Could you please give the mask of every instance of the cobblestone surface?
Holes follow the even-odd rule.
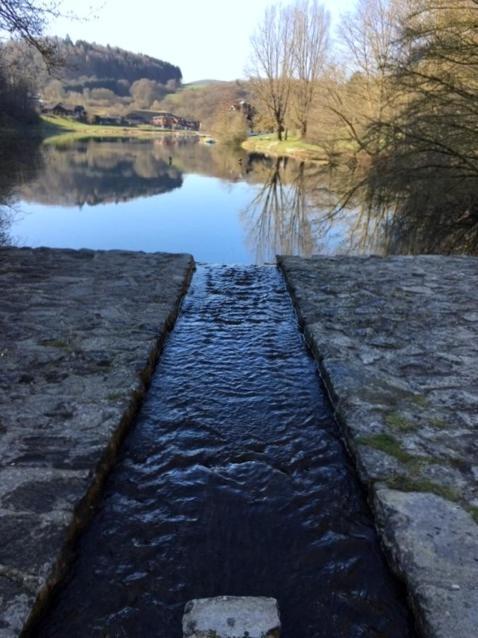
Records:
[[[363,481],[368,485],[382,539],[394,568],[406,581],[422,635],[437,638],[476,638],[478,620],[478,258],[425,256],[384,258],[372,257],[301,258],[284,257],[279,260],[305,331],[305,336],[319,364],[344,435]]]
[[[182,255],[7,248],[0,250],[0,635],[6,638],[17,636],[34,610],[41,605],[51,587],[62,574],[70,539],[87,518],[93,498],[135,413],[153,369],[163,338],[175,319],[181,297],[186,289],[194,263],[190,256]]]

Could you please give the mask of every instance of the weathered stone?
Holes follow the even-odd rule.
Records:
[[[477,576],[478,554],[478,528],[471,516],[459,506],[433,494],[417,493],[405,493],[393,490],[379,488],[376,493],[375,504],[384,543],[394,559],[395,564],[400,566],[402,574],[420,606],[417,610],[420,618],[424,635],[442,638],[476,636],[478,625],[478,583]]]
[[[0,636],[19,636],[24,624],[25,616],[28,612],[31,606],[32,592],[28,586],[17,581],[16,577],[11,575],[7,577],[3,575],[0,569]]]
[[[366,258],[352,257],[303,259],[289,256],[279,259],[309,344],[317,360],[338,419],[362,480],[369,486],[382,536],[396,570],[406,579],[417,617],[426,636],[476,638],[478,599],[478,560],[475,553],[478,526],[471,516],[478,517],[478,487],[475,471],[478,448],[478,330],[477,315],[478,259],[470,257],[421,256],[417,257]]]
[[[122,437],[135,414],[167,329],[171,327],[193,266],[193,258],[184,255],[8,248],[0,250],[0,286],[2,297],[0,308],[0,637],[18,636],[31,614],[63,572],[69,541],[79,526],[86,521],[94,495],[112,460]]]
[[[186,604],[183,620],[183,638],[279,638],[281,627],[277,602],[274,598],[260,597],[232,597],[225,596],[214,598],[193,600]]]

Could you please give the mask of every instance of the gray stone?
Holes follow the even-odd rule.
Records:
[[[50,589],[63,574],[70,540],[88,518],[92,501],[138,408],[167,330],[171,328],[194,265],[191,256],[143,253],[0,248],[0,287],[2,299],[0,306],[0,638],[17,637],[33,613],[45,600]]]
[[[368,486],[381,533],[394,569],[407,581],[415,612],[426,636],[477,638],[476,626],[478,561],[475,557],[478,513],[478,485],[476,479],[476,461],[478,450],[478,324],[475,320],[478,308],[478,258],[469,257],[420,256],[416,257],[349,257],[279,258],[308,343],[315,356],[335,410],[336,417],[363,482]]]
[[[385,545],[393,556],[395,564],[400,566],[403,577],[419,602],[416,611],[424,635],[436,638],[469,637],[477,635],[478,621],[478,583],[477,576],[478,554],[478,528],[471,516],[459,506],[433,494],[419,493],[405,493],[380,487],[376,493],[375,508]]]
[[[278,606],[276,599],[264,597],[234,597],[225,596],[221,597],[192,600],[186,604],[183,620],[183,638],[279,638],[281,629]]]

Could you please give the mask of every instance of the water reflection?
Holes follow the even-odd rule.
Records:
[[[368,171],[364,198],[369,217],[382,227],[384,251],[388,254],[478,254],[478,176],[453,167],[433,167],[417,168],[405,159],[397,157],[386,163],[374,166]]]
[[[45,204],[82,207],[86,204],[92,206],[109,202],[118,203],[168,192],[181,187],[183,182],[182,171],[170,164],[165,154],[163,147],[130,140],[115,141],[109,140],[85,140],[70,145],[53,147],[44,149],[44,167],[40,176],[22,189],[21,193],[23,200]]]
[[[278,158],[271,163],[267,173],[264,177],[264,182],[251,202],[241,214],[241,218],[247,230],[248,242],[256,250],[256,262],[261,263],[273,260],[276,254],[297,254],[306,256],[312,254],[316,246],[313,227],[313,209],[307,195],[307,184],[304,162],[297,165],[286,158]],[[292,169],[287,168],[291,165]]]
[[[15,218],[15,211],[13,207],[15,190],[19,184],[27,183],[34,178],[40,164],[39,141],[13,135],[3,134],[0,140],[0,246],[8,245],[12,243],[10,231]]]
[[[181,251],[191,251],[198,260],[219,263],[261,263],[273,261],[276,254],[355,254],[478,253],[478,207],[475,200],[475,182],[470,178],[448,175],[421,174],[392,165],[343,167],[337,169],[280,158],[274,159],[219,145],[208,146],[195,138],[165,136],[153,141],[127,140],[86,140],[61,146],[43,146],[42,165],[36,176],[16,168],[9,174],[18,178],[17,197],[25,214],[24,221],[12,224],[27,245]],[[82,208],[82,217],[71,217],[68,208]],[[0,240],[5,240],[7,220],[0,227]]]

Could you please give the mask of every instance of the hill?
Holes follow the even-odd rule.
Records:
[[[209,79],[203,79],[184,84],[183,87],[192,89],[197,88],[202,88],[213,85],[226,85],[232,83],[229,81]]]
[[[56,48],[59,64],[53,76],[49,74],[44,62],[38,52],[22,42],[10,41],[1,46],[1,58],[10,68],[17,67],[27,69],[37,92],[43,100],[74,102],[83,104],[98,101],[114,102],[116,98],[138,101],[138,106],[148,106],[147,102],[160,98],[176,89],[181,84],[182,74],[180,68],[170,63],[147,55],[135,53],[116,47],[99,45],[81,40],[74,43],[68,38],[64,39],[54,38],[50,40]]]
[[[167,111],[171,111],[181,116],[200,121],[203,130],[211,132],[222,115],[230,110],[231,105],[242,100],[251,101],[251,96],[247,82],[234,81],[230,82],[209,80],[205,80],[186,84],[176,92],[165,96],[158,104],[158,108]]]

